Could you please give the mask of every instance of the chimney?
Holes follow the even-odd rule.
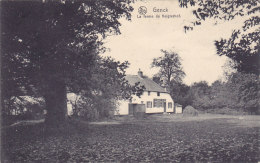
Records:
[[[138,76],[142,78],[143,78],[143,73],[140,69],[139,67]]]

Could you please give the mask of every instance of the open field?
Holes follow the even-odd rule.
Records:
[[[18,126],[9,127],[2,130],[3,135],[3,153],[6,159],[1,162],[95,162],[141,162],[239,162],[255,162],[260,161],[259,153],[260,149],[259,143],[260,121],[260,116],[234,116],[212,115],[201,115],[198,117],[183,117],[180,115],[152,115],[143,120],[136,120],[132,117],[119,117],[117,120],[108,122],[82,123],[79,125],[74,125],[60,132],[50,134],[43,131],[42,123],[38,123],[34,125]]]

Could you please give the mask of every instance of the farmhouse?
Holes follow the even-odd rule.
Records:
[[[137,109],[139,108],[135,106],[142,106],[144,107],[141,107],[145,109],[145,113],[173,113],[174,111],[174,102],[171,97],[169,93],[167,91],[152,80],[147,77],[143,75],[143,72],[139,70],[137,75],[128,75],[126,76],[126,80],[128,80],[129,84],[133,85],[138,82],[145,87],[143,94],[139,97],[135,95],[133,95],[131,100],[122,100],[120,101],[115,113],[117,115],[126,115],[133,114],[133,110],[136,108]],[[139,105],[142,104],[144,105]]]

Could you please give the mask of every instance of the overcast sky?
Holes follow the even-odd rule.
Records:
[[[216,49],[214,45],[214,40],[217,40],[221,38],[227,38],[231,35],[232,29],[241,26],[243,21],[240,18],[229,22],[221,22],[217,25],[214,25],[214,21],[212,20],[205,21],[201,26],[197,26],[194,30],[185,34],[183,26],[195,18],[192,14],[192,8],[185,9],[178,7],[178,1],[165,1],[158,0],[158,1],[140,2],[134,3],[134,10],[132,14],[132,21],[127,21],[123,19],[121,21],[122,26],[120,27],[121,35],[107,37],[105,46],[111,50],[103,55],[107,56],[111,56],[117,60],[122,61],[126,60],[130,62],[130,66],[127,70],[127,74],[137,74],[139,67],[145,75],[151,77],[158,72],[159,69],[151,68],[152,59],[163,55],[160,51],[160,49],[169,50],[177,52],[182,59],[182,63],[186,76],[183,82],[189,85],[194,82],[205,80],[210,84],[223,76],[223,66],[227,58],[216,55]],[[147,9],[146,15],[153,15],[154,18],[137,18],[139,14],[137,9],[141,6],[145,6]],[[155,18],[155,14],[164,15],[180,15],[180,17],[174,18]],[[153,12],[154,7],[163,9],[167,8],[168,12],[162,13]]]

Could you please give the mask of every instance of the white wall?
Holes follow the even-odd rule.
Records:
[[[67,107],[68,115],[72,115],[73,113],[73,107],[71,103],[75,103],[75,100],[76,102],[79,97],[79,96],[74,93],[67,93]]]
[[[182,113],[182,106],[176,106],[176,107],[175,110],[176,108],[176,113]]]
[[[128,107],[129,101],[127,100],[121,100],[117,102],[119,103],[118,104],[117,107],[115,111],[115,115],[128,115],[129,114],[129,110]]]
[[[166,101],[166,112],[174,112],[174,103],[170,95],[171,94],[165,93],[160,93],[160,96],[157,96],[157,92],[150,92],[150,94],[149,96],[147,91],[144,91],[140,98],[139,97],[134,95],[132,99],[132,103],[137,104],[145,104],[146,108],[146,113],[160,113],[164,112],[164,107],[153,107],[153,100],[156,99],[165,99]],[[117,115],[128,115],[128,106],[129,102],[127,101],[121,100],[123,101],[119,101],[118,111],[119,112],[115,114]],[[151,101],[152,103],[152,108],[147,108],[147,101]],[[172,102],[172,108],[168,108],[168,102]]]
[[[173,112],[174,110],[174,103],[170,95],[171,94],[165,93],[160,93],[160,96],[157,96],[157,92],[150,92],[150,95],[148,95],[148,91],[144,91],[142,96],[140,97],[142,98],[136,97],[138,96],[133,96],[133,98],[132,103],[136,103],[141,104],[142,100],[146,106],[147,105],[147,101],[152,101],[152,108],[146,108],[146,113],[159,113],[164,112],[164,107],[153,107],[153,99],[166,99],[166,112]],[[172,108],[168,108],[168,102],[172,102]]]

